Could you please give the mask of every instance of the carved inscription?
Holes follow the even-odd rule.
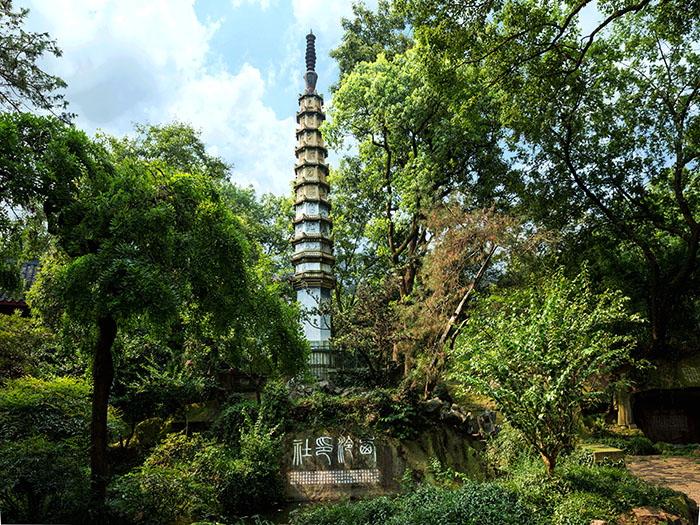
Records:
[[[289,473],[289,480],[291,484],[308,485],[348,484],[365,483],[380,483],[380,475],[378,469],[354,469],[352,470],[333,470],[311,471],[294,471]]]
[[[328,435],[321,435],[292,440],[292,469],[288,474],[289,484],[296,485],[374,484],[380,483],[381,474],[377,464],[377,449],[375,437],[354,438],[349,435],[335,437]]]

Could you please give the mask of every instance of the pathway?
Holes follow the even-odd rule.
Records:
[[[626,464],[631,473],[650,482],[666,486],[685,493],[697,503],[700,504],[700,458],[683,456],[627,456]]]

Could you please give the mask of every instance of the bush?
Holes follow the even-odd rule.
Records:
[[[613,520],[618,514],[615,511],[614,506],[610,500],[598,494],[578,491],[570,493],[563,497],[559,503],[554,509],[551,523],[557,525],[589,525],[592,520],[599,519]]]
[[[271,381],[266,384],[262,395],[260,411],[260,417],[269,425],[275,425],[281,432],[289,427],[291,417],[292,405],[288,390],[285,384],[279,381]]]
[[[386,498],[378,498],[357,503],[317,508],[308,513],[295,517],[293,523],[301,525],[321,525],[380,524],[403,525],[407,524],[444,525],[470,524],[479,525],[487,523],[491,525],[510,524],[526,525],[535,523],[532,512],[518,501],[517,495],[495,484],[489,483],[479,484],[467,481],[461,489],[451,490],[432,487],[424,487],[412,493],[392,499]]]
[[[207,439],[198,434],[188,438],[181,434],[173,434],[155,448],[142,466],[117,480],[110,491],[109,504],[113,512],[123,520],[159,524],[207,520],[223,520],[228,516],[276,502],[282,497],[282,486],[278,465],[279,440],[273,436],[275,429],[268,429],[259,417],[257,422],[240,433],[240,447],[231,447],[214,440]]]
[[[0,392],[0,490],[0,509],[6,519],[11,521],[54,522],[76,521],[76,515],[86,508],[89,480],[88,463],[88,450],[91,410],[90,405],[91,385],[85,379],[69,378],[39,379],[27,376],[7,381]],[[122,428],[117,415],[111,410],[109,414],[109,426],[115,433]]]
[[[13,315],[0,315],[0,383],[8,379],[20,377],[29,373],[35,374],[41,371],[40,362],[44,356],[45,348],[55,344],[55,337],[49,330],[38,323],[36,319],[20,316],[20,312],[16,311]]]
[[[52,440],[81,437],[88,438],[91,411],[90,404],[91,385],[86,380],[71,378],[55,378],[47,380],[27,376],[8,381],[0,392],[0,440],[18,440],[30,435],[43,435]]]
[[[515,429],[507,421],[502,424],[499,432],[494,436],[487,437],[487,446],[484,455],[485,464],[489,467],[492,475],[502,474],[513,470],[519,462],[525,458],[532,458],[536,457],[536,453],[531,445],[526,442],[521,432]]]
[[[241,432],[245,427],[247,421],[255,420],[258,416],[259,407],[257,403],[246,399],[242,395],[238,394],[230,397],[216,421],[212,425],[211,430],[214,436],[220,441],[227,444],[237,450],[241,436]]]
[[[562,460],[560,474],[554,477],[547,476],[541,464],[534,459],[522,459],[510,473],[510,477],[499,482],[503,486],[516,493],[523,504],[535,510],[538,522],[545,524],[588,524],[593,519],[610,519],[627,512],[633,507],[650,506],[661,508],[675,514],[682,514],[682,509],[678,504],[679,494],[670,489],[652,485],[635,477],[624,468],[596,465],[581,465],[576,462],[581,459],[575,454]]]
[[[290,522],[295,525],[372,525],[386,523],[396,511],[397,501],[386,497],[379,497],[354,503],[323,505],[314,508],[310,511],[295,515]]]
[[[38,523],[75,522],[77,516],[86,508],[89,483],[88,457],[86,448],[80,444],[70,440],[58,442],[51,441],[42,436],[33,436],[19,441],[11,442],[0,442],[0,508],[4,519],[11,523],[24,522]]]

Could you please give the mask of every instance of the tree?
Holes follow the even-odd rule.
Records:
[[[251,253],[256,263],[269,264],[270,276],[278,280],[293,273],[291,262],[292,248],[290,242],[293,232],[292,221],[294,217],[293,200],[291,196],[279,196],[269,193],[264,194],[258,197],[252,187],[242,188],[233,183],[224,183],[221,188],[222,197],[235,215],[239,217],[243,223],[248,241],[252,248]]]
[[[424,353],[421,373],[425,376],[424,394],[426,398],[442,375],[447,365],[447,358],[456,340],[470,320],[471,305],[476,295],[486,289],[502,275],[509,265],[509,260],[544,238],[542,234],[536,235],[528,234],[518,220],[508,215],[491,210],[470,209],[469,205],[455,199],[438,206],[430,213],[427,223],[432,235],[428,252],[418,274],[417,283],[410,298],[401,305],[400,311],[405,323],[410,329],[407,334]]]
[[[184,173],[159,162],[144,163],[128,158],[114,162],[104,147],[89,141],[82,133],[69,134],[73,142],[56,144],[51,135],[43,135],[45,150],[51,153],[44,169],[38,173],[37,189],[45,202],[49,231],[54,233],[61,263],[39,274],[37,300],[32,305],[42,311],[42,301],[49,305],[61,303],[66,318],[91,328],[95,336],[93,351],[93,385],[91,432],[91,468],[93,501],[98,504],[103,503],[107,479],[106,442],[106,414],[114,371],[112,347],[118,332],[140,322],[163,330],[183,316],[217,334],[224,334],[242,344],[251,338],[261,339],[272,348],[304,356],[305,350],[299,325],[288,316],[280,315],[279,299],[269,293],[249,267],[248,247],[240,223],[224,205],[213,180],[206,175]],[[20,174],[44,160],[41,148],[26,151],[15,167]],[[24,129],[25,134],[37,133],[46,120],[41,119]],[[267,314],[274,316],[277,325],[265,318]]]
[[[697,2],[607,2],[600,4],[602,23],[586,37],[581,35],[575,20],[586,1],[567,5],[555,1],[537,5],[513,0],[487,9],[488,15],[469,1],[452,5],[463,13],[438,29],[422,26],[417,32],[433,50],[448,37],[453,43],[440,58],[452,66],[465,61],[478,63],[502,101],[502,121],[509,131],[512,146],[528,169],[519,197],[523,207],[537,223],[562,232],[561,252],[569,264],[578,265],[582,259],[591,259],[601,280],[631,296],[635,309],[649,319],[648,343],[641,348],[652,357],[665,356],[670,344],[678,350],[693,339],[697,323],[698,255],[700,212],[697,201],[700,76],[700,57],[695,46],[700,30]]]
[[[0,288],[9,291],[21,291],[22,285],[18,266],[7,261],[18,261],[40,255],[46,247],[46,215],[52,213],[55,200],[66,188],[60,185],[48,173],[62,173],[66,179],[79,178],[83,159],[90,157],[88,141],[81,132],[65,125],[57,119],[46,119],[26,113],[7,113],[0,116],[0,201],[4,202],[0,209],[0,236],[2,243],[0,250]]]
[[[339,150],[347,139],[358,144],[358,156],[344,160],[332,177],[336,194],[339,188],[355,187],[348,201],[357,201],[370,208],[362,214],[370,218],[362,233],[398,280],[402,298],[411,293],[419,264],[429,241],[426,219],[429,210],[453,193],[470,194],[477,203],[494,197],[496,188],[509,172],[500,157],[498,124],[495,120],[493,101],[485,97],[473,72],[466,72],[461,92],[450,99],[443,99],[426,84],[415,51],[409,51],[390,62],[382,55],[373,63],[360,63],[339,85],[324,133],[330,145]],[[355,184],[345,183],[346,177]]]
[[[61,52],[54,40],[50,39],[47,33],[26,32],[22,27],[29,10],[25,8],[13,12],[11,0],[4,0],[0,5],[0,105],[6,110],[20,112],[37,109],[50,112],[55,115],[57,111],[62,112],[62,119],[67,120],[71,115],[64,112],[68,104],[63,94],[56,92],[66,86],[65,82],[58,77],[47,73],[36,64],[46,52],[60,58]]]
[[[135,137],[127,136],[120,138],[108,136],[101,137],[109,146],[112,155],[117,162],[129,159],[142,162],[160,162],[169,167],[185,173],[200,173],[219,181],[228,179],[232,165],[227,163],[220,158],[207,153],[205,144],[202,139],[200,130],[194,129],[190,124],[174,121],[172,123],[156,125],[152,124],[134,124]]]
[[[323,133],[330,145],[338,150],[347,142],[357,145],[357,154],[343,158],[339,169],[330,175],[334,190],[334,218],[337,237],[342,238],[337,247],[339,285],[337,296],[350,292],[349,306],[354,302],[353,294],[369,276],[375,288],[387,273],[398,288],[402,303],[411,296],[424,258],[431,248],[432,232],[427,224],[430,211],[452,197],[460,198],[475,208],[488,207],[504,188],[502,183],[511,175],[499,148],[500,133],[495,102],[482,88],[478,73],[474,70],[462,70],[456,73],[460,88],[449,96],[441,96],[427,84],[417,50],[412,49],[390,61],[382,54],[372,63],[359,63],[342,81],[334,96],[334,103]],[[403,344],[406,372],[412,368],[412,355],[417,350],[409,344]],[[345,309],[342,299],[335,302]]]
[[[353,70],[356,65],[362,62],[374,62],[381,53],[390,61],[397,55],[404,54],[413,44],[413,40],[407,33],[408,25],[405,18],[392,10],[388,0],[379,0],[376,13],[367,9],[362,2],[353,3],[353,11],[354,19],[342,18],[341,23],[344,32],[341,43],[338,47],[330,52],[330,57],[337,61],[340,74],[340,81]],[[330,91],[335,91],[338,86],[332,86]]]
[[[548,474],[552,475],[559,454],[571,446],[576,436],[576,423],[583,405],[601,399],[609,380],[609,374],[628,361],[633,338],[616,333],[627,324],[636,322],[637,317],[627,313],[624,298],[617,292],[608,290],[598,296],[592,293],[588,271],[584,268],[574,279],[568,279],[562,268],[546,279],[532,283],[531,287],[493,296],[483,304],[479,315],[473,315],[463,334],[458,339],[455,349],[456,368],[454,376],[470,388],[489,396],[513,427],[521,431],[524,437],[543,458]]]

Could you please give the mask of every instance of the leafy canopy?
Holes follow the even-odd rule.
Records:
[[[505,417],[543,457],[549,473],[554,469],[558,455],[573,444],[576,433],[576,422],[582,407],[602,396],[609,380],[609,374],[628,361],[632,337],[617,334],[621,325],[636,322],[637,317],[628,313],[625,307],[626,300],[617,292],[608,290],[598,296],[592,293],[588,272],[585,268],[575,277],[569,280],[561,269],[546,279],[532,283],[529,288],[509,292],[507,296],[494,295],[485,301],[479,315],[474,314],[455,347],[456,368],[454,376],[468,387],[492,398]]]
[[[25,7],[13,12],[11,0],[5,0],[0,6],[0,105],[3,109],[18,112],[32,111],[37,109],[52,112],[65,110],[68,104],[63,95],[56,91],[66,87],[65,82],[58,77],[47,73],[38,66],[38,62],[46,52],[60,58],[61,51],[47,33],[37,33],[25,31],[23,25],[29,11]],[[63,112],[64,119],[71,116]]]

